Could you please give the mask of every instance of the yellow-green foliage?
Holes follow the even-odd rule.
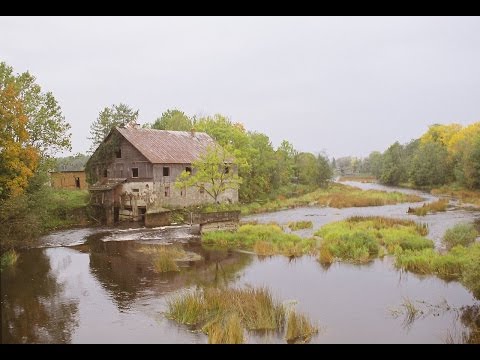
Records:
[[[425,225],[421,225],[409,220],[394,219],[381,217],[360,217],[356,216],[346,220],[332,223],[325,225],[314,234],[323,238],[320,246],[319,259],[322,263],[331,263],[335,258],[355,262],[367,262],[379,255],[381,247],[385,247],[389,253],[393,253],[397,248],[406,249],[416,249],[433,248],[433,242],[424,237],[428,231]]]
[[[414,214],[418,216],[424,216],[428,214],[426,213],[431,213],[442,212],[446,211],[449,201],[444,199],[440,199],[440,200],[433,202],[429,203],[425,203],[424,205],[420,207],[410,208],[408,212]]]
[[[0,262],[0,269],[2,269],[13,265],[17,262],[19,255],[13,249],[11,250],[10,250],[1,255]]]
[[[302,314],[298,314],[293,310],[289,313],[287,321],[285,338],[288,343],[306,342],[310,341],[312,336],[318,332],[318,328],[312,325],[308,319]]]
[[[456,246],[446,253],[441,254],[431,249],[426,249],[418,251],[411,250],[399,251],[396,254],[396,267],[417,273],[424,274],[435,274],[443,278],[452,279],[458,279],[473,292],[476,297],[480,299],[480,243],[475,243],[468,247],[460,246]]]
[[[180,270],[176,262],[185,258],[187,254],[182,248],[171,245],[163,245],[161,246],[145,246],[141,247],[138,251],[143,253],[148,254],[152,257],[152,261],[155,271],[160,273],[167,272],[176,271],[180,271]]]
[[[267,255],[282,254],[288,256],[300,256],[307,253],[311,253],[315,251],[315,240],[302,238],[294,234],[286,234],[279,225],[271,224],[247,224],[239,227],[237,232],[214,231],[202,234],[202,242],[207,245],[211,245],[223,247],[230,247],[246,249],[255,251],[258,255]]]
[[[358,188],[342,184],[335,183],[326,188],[320,188],[313,192],[308,193],[304,195],[287,199],[271,201],[264,204],[254,203],[244,205],[241,209],[243,215],[247,214],[268,212],[297,207],[313,205],[318,206],[328,206],[338,208],[376,206],[380,206],[405,202],[418,202],[423,199],[419,196],[400,193],[398,192],[388,192],[373,190],[362,190]]]
[[[290,222],[288,225],[289,228],[293,231],[304,229],[309,229],[313,227],[313,223],[310,221],[299,221],[295,222]]]
[[[457,245],[467,246],[473,243],[479,234],[475,228],[472,224],[457,224],[452,228],[447,230],[443,238],[443,242],[446,244],[447,248],[451,248]]]

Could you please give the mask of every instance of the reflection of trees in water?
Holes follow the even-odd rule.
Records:
[[[46,255],[45,250],[36,249],[23,252],[17,265],[10,269],[3,270],[1,274],[1,287],[2,343],[67,343],[71,341],[73,330],[77,326],[76,317],[78,310],[78,303],[72,299],[68,299],[65,295],[63,285],[57,282],[56,275],[51,272],[50,258]]]
[[[213,284],[218,285],[227,283],[235,279],[236,274],[251,262],[252,257],[247,254],[222,250],[204,250],[199,243],[182,244],[185,250],[194,252],[203,256],[201,261],[179,262],[181,272],[158,273],[154,272],[150,256],[137,250],[145,245],[134,241],[103,242],[97,239],[90,239],[90,262],[91,272],[111,295],[119,309],[129,309],[134,301],[147,289],[153,291],[160,296],[187,286]]]

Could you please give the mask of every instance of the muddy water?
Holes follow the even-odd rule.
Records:
[[[254,255],[231,251],[206,250],[202,247],[196,234],[198,229],[187,226],[171,228],[147,229],[79,229],[56,233],[43,239],[43,247],[22,252],[17,266],[1,272],[2,343],[206,343],[207,338],[167,319],[163,314],[169,297],[184,289],[205,285],[224,286],[266,286],[282,301],[297,301],[296,308],[307,314],[320,328],[319,334],[312,339],[312,343],[416,343],[441,343],[450,338],[457,341],[469,332],[468,315],[478,310],[479,303],[459,282],[446,282],[432,276],[423,277],[395,270],[389,258],[361,266],[337,263],[326,269],[313,258],[306,256],[292,261],[284,257],[260,258]],[[325,223],[353,215],[383,215],[417,218],[405,214],[408,204],[375,208],[342,209],[314,208],[288,210],[252,217],[258,220],[284,222],[309,219],[314,222],[314,230]],[[187,250],[202,255],[202,261],[181,263],[181,272],[163,274],[154,273],[151,263],[137,249],[146,244],[164,244],[178,242]],[[429,224],[432,238],[439,240],[446,228],[455,223],[479,218],[479,213],[460,210],[452,210],[420,219]],[[409,321],[402,305],[404,299],[411,299],[422,312],[413,322]],[[284,342],[282,334],[258,335],[249,334],[248,342]]]

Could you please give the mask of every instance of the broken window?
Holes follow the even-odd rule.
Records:
[[[116,150],[115,155],[116,153],[116,158],[121,158],[122,156],[121,152],[121,148],[120,148]]]
[[[163,176],[165,177],[170,176],[170,168],[168,167],[163,167]]]
[[[224,174],[228,174],[230,171],[230,170],[229,166],[225,166],[224,169]]]
[[[138,168],[132,168],[132,177],[134,178],[138,178]]]
[[[165,197],[169,197],[170,195],[170,187],[171,186],[167,185],[165,187]]]
[[[187,173],[191,174],[192,172],[192,168],[190,167],[186,167],[185,170]]]

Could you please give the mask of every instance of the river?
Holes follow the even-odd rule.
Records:
[[[336,263],[325,269],[314,257],[306,256],[292,260],[281,256],[263,258],[243,252],[204,249],[200,243],[195,225],[153,229],[116,229],[96,228],[61,231],[42,238],[40,247],[22,251],[17,265],[1,272],[2,343],[206,343],[208,337],[169,320],[163,315],[169,298],[180,291],[197,286],[208,285],[242,287],[247,285],[268,287],[280,301],[296,301],[296,308],[307,315],[321,329],[311,343],[439,343],[464,340],[469,331],[470,314],[479,310],[480,302],[458,282],[447,282],[434,276],[420,276],[395,270],[390,257],[376,260],[366,265]],[[408,207],[419,204],[404,204],[376,207],[337,209],[323,207],[294,209],[245,217],[242,221],[275,222],[285,224],[291,221],[312,220],[315,228],[296,232],[306,237],[324,224],[354,215],[379,215],[414,219],[428,224],[430,236],[441,251],[440,240],[446,229],[460,222],[480,222],[480,211],[470,211],[456,207],[453,201],[448,211],[421,217],[406,214]],[[187,250],[202,255],[202,260],[181,263],[181,272],[162,274],[155,273],[150,263],[136,250],[144,244],[162,244],[178,242]],[[248,333],[246,342],[257,343],[285,342],[281,333],[264,335]],[[407,298],[423,311],[413,322],[402,311],[402,304]],[[390,191],[399,189],[384,188],[377,184],[350,183],[356,186]],[[437,199],[429,194],[418,192],[427,202]]]

